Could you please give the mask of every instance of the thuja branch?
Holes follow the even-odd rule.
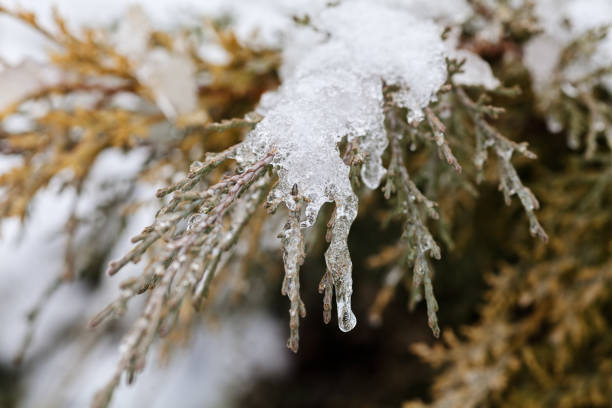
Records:
[[[503,110],[486,104],[486,99],[482,98],[475,102],[470,98],[462,87],[455,86],[455,93],[459,103],[470,115],[475,126],[476,142],[476,152],[473,160],[477,170],[481,171],[484,163],[488,157],[488,149],[492,148],[496,154],[499,166],[500,188],[504,195],[506,204],[510,204],[512,195],[517,195],[528,217],[532,236],[536,236],[545,242],[549,238],[533,212],[539,208],[539,202],[529,188],[523,185],[511,161],[512,155],[516,151],[531,159],[537,158],[535,154],[528,150],[528,143],[517,143],[508,139],[487,122],[485,116],[497,117]]]
[[[157,334],[169,333],[175,323],[177,312],[183,302],[190,301],[194,307],[199,307],[208,294],[210,283],[219,269],[221,257],[230,252],[238,237],[268,192],[271,178],[267,171],[275,152],[270,152],[242,172],[225,176],[222,180],[200,193],[191,191],[209,171],[218,166],[226,159],[232,150],[209,156],[208,160],[195,166],[186,179],[174,186],[174,194],[169,203],[159,211],[155,222],[135,238],[138,243],[130,253],[111,265],[108,273],[115,273],[129,262],[138,262],[143,253],[158,240],[164,241],[161,253],[144,271],[139,278],[125,282],[119,298],[104,309],[90,322],[93,327],[108,319],[117,317],[123,314],[130,299],[139,293],[151,292],[143,312],[130,331],[124,338],[120,350],[120,360],[114,375],[107,384],[95,397],[93,407],[103,407],[107,405],[123,373],[127,374],[128,383],[132,382],[135,374],[144,368],[146,355]],[[224,222],[224,218],[230,214],[229,222]],[[184,221],[187,225],[181,227]]]
[[[406,242],[410,261],[413,265],[413,277],[411,303],[413,306],[421,297],[421,286],[423,289],[427,306],[428,323],[434,334],[438,338],[440,330],[438,326],[436,313],[439,308],[433,292],[432,278],[433,272],[427,258],[441,259],[440,249],[425,224],[426,217],[438,219],[438,214],[436,210],[436,204],[425,197],[410,178],[404,162],[403,153],[398,133],[391,131],[390,140],[391,160],[385,188],[385,198],[390,199],[392,191],[396,193],[397,207],[397,212],[405,218],[402,240]]]

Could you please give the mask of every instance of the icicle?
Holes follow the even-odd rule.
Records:
[[[303,264],[305,254],[304,249],[304,238],[300,224],[300,219],[301,207],[299,202],[295,210],[291,212],[283,231],[279,236],[282,242],[285,275],[282,286],[281,293],[289,298],[290,302],[290,307],[289,311],[290,319],[290,336],[287,342],[287,347],[296,353],[299,347],[299,317],[305,318],[306,314],[305,306],[300,297],[299,267]],[[297,196],[297,187],[295,192],[294,196]]]
[[[330,244],[325,254],[326,264],[334,284],[336,296],[336,301],[338,317],[338,325],[340,329],[345,332],[352,330],[356,324],[356,318],[351,308],[352,280],[352,264],[347,243],[347,239],[350,227],[357,214],[357,197],[351,192],[342,200],[336,200],[336,207],[332,216],[328,224],[328,239]]]

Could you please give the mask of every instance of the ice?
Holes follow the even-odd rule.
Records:
[[[44,89],[58,84],[64,79],[61,71],[53,66],[28,59],[15,66],[6,68],[0,72],[0,88],[3,90],[0,93],[0,111],[10,108],[14,104],[21,102],[23,99]]]
[[[451,57],[459,61],[465,61],[462,67],[463,72],[457,73],[454,77],[454,81],[456,85],[477,86],[481,86],[488,90],[492,90],[500,86],[500,82],[493,74],[490,65],[479,56],[467,50],[461,49],[451,51]]]
[[[127,56],[132,60],[139,60],[143,58],[148,50],[150,37],[154,29],[149,17],[145,12],[141,6],[133,4],[128,9],[125,16],[121,19],[113,38],[113,42],[117,51],[121,54]]]
[[[422,117],[422,110],[432,102],[447,76],[445,59],[448,55],[447,46],[441,38],[442,28],[432,21],[414,16],[404,9],[369,1],[347,1],[311,16],[312,27],[300,27],[290,36],[297,45],[290,55],[286,55],[282,69],[283,83],[276,92],[265,96],[258,111],[265,117],[247,137],[236,157],[242,164],[254,163],[270,150],[276,150],[273,164],[280,181],[267,199],[274,202],[281,201],[293,212],[297,206],[292,192],[296,188],[306,205],[300,221],[301,229],[312,226],[322,205],[327,202],[334,202],[336,206],[329,232],[330,245],[326,253],[326,263],[335,287],[339,328],[344,331],[351,330],[357,322],[350,305],[352,290],[352,265],[347,244],[348,232],[357,213],[357,199],[351,187],[348,165],[342,160],[338,145],[344,139],[357,145],[365,160],[360,174],[367,188],[376,189],[385,173],[381,157],[388,144],[384,126],[383,87],[388,86],[398,89],[393,96],[394,103],[408,109],[410,118],[417,120]]]
[[[384,125],[382,85],[396,85],[401,91],[395,95],[396,103],[419,115],[422,109],[429,104],[446,78],[445,47],[440,37],[442,28],[426,20],[418,20],[406,12],[370,2],[354,1],[329,8],[311,19],[319,31],[330,33],[328,40],[320,41],[320,36],[315,36],[310,52],[291,62],[293,69],[286,73],[285,81],[277,92],[263,100],[265,118],[248,137],[241,151],[245,158],[259,157],[272,147],[278,149],[274,164],[281,176],[276,195],[284,198],[287,205],[292,207],[290,191],[295,183],[308,201],[306,222],[311,226],[322,203],[344,199],[352,194],[348,176],[349,170],[340,157],[337,145],[345,136],[348,141],[356,141],[367,157],[362,173],[364,183],[371,188],[376,188],[385,172],[380,158],[387,145]]]
[[[463,61],[462,72],[455,74],[453,78],[455,84],[459,85],[474,86],[481,86],[488,90],[492,90],[500,86],[499,80],[495,77],[489,64],[478,55],[468,50],[459,48],[459,38],[461,34],[461,30],[456,27],[449,32],[445,43],[447,47],[448,56],[452,59],[459,61]]]
[[[330,236],[331,240],[325,255],[327,267],[331,273],[335,289],[338,320],[338,325],[341,330],[345,332],[352,330],[356,324],[356,318],[351,309],[352,279],[351,271],[352,269],[352,264],[347,244],[347,240],[350,227],[357,214],[357,197],[353,194],[345,200],[340,202],[336,201],[336,207],[335,214],[331,222]]]
[[[543,29],[543,33],[532,40],[527,44],[525,54],[525,63],[534,76],[536,90],[544,89],[553,76],[552,73],[559,59],[561,50],[579,37],[592,30],[612,25],[612,2],[608,0],[537,0],[535,9],[539,22]],[[599,69],[612,66],[612,35],[608,35],[598,43],[592,55],[575,61],[567,66],[563,73],[565,79],[572,82],[581,80]],[[612,75],[608,74],[602,78],[602,84],[612,91]]]
[[[541,92],[547,88],[547,83],[550,79],[556,66],[562,51],[562,44],[550,35],[543,34],[536,37],[528,42],[525,47],[524,56],[524,61],[532,76],[534,81],[534,87],[537,92]]]
[[[196,66],[181,42],[175,43],[172,51],[160,48],[150,49],[148,45],[153,29],[153,24],[148,16],[140,6],[132,5],[125,18],[121,20],[113,39],[118,52],[127,57],[135,69],[137,78],[152,92],[156,104],[168,119],[174,120],[181,115],[190,114],[196,110],[197,106]]]
[[[283,258],[285,269],[285,276],[281,290],[282,294],[289,297],[291,305],[289,310],[290,318],[290,327],[291,333],[287,345],[293,352],[297,352],[299,345],[299,317],[305,317],[306,313],[305,306],[300,297],[300,291],[299,270],[304,260],[304,241],[303,232],[299,225],[299,209],[291,216],[280,236],[282,241],[283,251]]]

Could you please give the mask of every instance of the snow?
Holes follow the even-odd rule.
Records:
[[[120,20],[118,27],[113,37],[113,42],[117,51],[129,59],[136,72],[136,76],[142,84],[152,90],[155,102],[166,117],[172,120],[176,119],[180,116],[189,114],[197,110],[197,91],[196,70],[195,64],[188,54],[188,50],[181,41],[176,41],[172,51],[160,48],[150,50],[149,45],[149,40],[152,33],[154,24],[146,12],[139,6],[134,6],[127,10],[127,15]]]
[[[0,257],[3,261],[1,272],[3,280],[0,286],[0,308],[12,312],[0,314],[0,324],[6,329],[0,337],[0,361],[7,361],[14,357],[25,331],[27,313],[50,283],[63,271],[66,237],[63,232],[76,198],[74,188],[63,188],[63,179],[59,176],[52,179],[49,186],[38,193],[35,197],[30,214],[22,226],[17,218],[4,219],[0,225]],[[53,297],[41,315],[30,353],[35,353],[44,347],[44,339],[50,337],[60,328],[84,317],[90,317],[100,309],[117,290],[115,283],[109,281],[107,286],[98,292],[95,297],[78,285],[65,284]],[[96,204],[112,195],[100,186],[108,183],[114,188],[139,171],[146,155],[143,150],[134,150],[126,154],[117,149],[111,149],[102,153],[92,167],[90,176],[83,186],[83,198],[77,202],[76,210],[79,217],[93,217]],[[129,247],[129,235],[139,231],[144,223],[150,220],[155,210],[154,206],[146,206],[136,212],[130,221],[131,228],[123,236],[111,238],[116,242],[115,251],[123,251]],[[153,195],[154,186],[140,186],[135,195]],[[66,307],[66,305],[81,305],[78,307]]]
[[[313,24],[320,30],[330,33],[330,39],[315,44],[294,66],[293,72],[284,71],[286,78],[276,94],[266,96],[259,111],[266,116],[248,138],[242,148],[243,160],[262,156],[272,146],[278,150],[274,163],[281,176],[278,192],[285,200],[288,207],[293,208],[291,190],[296,183],[301,195],[308,198],[305,226],[311,226],[322,204],[351,196],[352,192],[348,178],[348,167],[342,162],[336,146],[344,136],[350,141],[357,141],[367,157],[362,174],[363,181],[369,188],[376,188],[385,172],[380,157],[387,145],[383,122],[383,84],[400,87],[394,98],[397,105],[408,108],[412,119],[421,118],[423,109],[435,98],[435,94],[446,79],[445,46],[440,37],[441,29],[431,22],[418,20],[410,14],[368,2],[353,1],[328,9],[313,19]]]
[[[400,8],[412,14],[413,16],[424,19],[432,19],[445,24],[463,24],[469,17],[473,15],[472,9],[466,0],[438,0],[434,1],[430,0],[384,0],[386,4]]]
[[[284,59],[283,82],[279,90],[263,99],[259,112],[265,116],[244,142],[237,156],[238,161],[248,164],[260,159],[271,149],[277,149],[273,164],[279,175],[279,182],[269,199],[273,201],[282,200],[291,211],[296,207],[294,189],[307,202],[300,228],[312,226],[322,205],[327,202],[336,202],[336,212],[331,228],[331,242],[325,258],[335,284],[339,326],[344,332],[352,329],[357,322],[349,304],[352,291],[351,262],[346,241],[351,225],[357,213],[357,200],[350,183],[349,168],[342,160],[337,145],[344,138],[358,144],[366,159],[360,175],[365,185],[372,189],[377,188],[385,172],[381,157],[388,144],[384,126],[383,89],[385,85],[398,88],[393,96],[394,104],[408,109],[408,121],[418,121],[423,117],[422,109],[432,102],[447,76],[445,58],[448,54],[447,46],[441,38],[442,27],[429,20],[418,18],[403,9],[367,1],[347,1],[311,16],[311,23],[317,32],[308,34],[305,28],[298,29],[294,37],[301,52],[294,52]]]
[[[492,71],[491,66],[478,55],[468,50],[458,48],[460,32],[459,28],[453,28],[450,32],[446,41],[447,52],[449,57],[458,61],[464,61],[462,68],[462,72],[455,74],[453,78],[455,84],[469,86],[482,86],[486,89],[491,90],[500,86],[500,82],[494,75]]]
[[[274,375],[286,369],[287,361],[279,355],[283,345],[281,330],[277,322],[270,317],[255,311],[227,317],[216,328],[199,324],[192,330],[192,337],[187,348],[175,347],[167,362],[153,352],[147,362],[147,368],[131,386],[121,384],[114,396],[109,408],[146,407],[159,408],[179,405],[185,407],[208,407],[225,406],[250,385],[250,381],[258,375]],[[57,352],[49,356],[29,378],[27,384],[29,392],[23,400],[23,407],[54,406],[77,408],[90,406],[92,396],[115,371],[118,342],[108,335],[91,347],[95,340],[95,333],[86,333],[79,342],[63,343]]]
[[[532,40],[527,44],[525,52],[525,63],[534,76],[536,90],[544,90],[551,78],[562,49],[567,46],[574,40],[591,30],[601,28],[612,25],[612,2],[608,0],[537,0],[535,9],[539,22],[543,29],[543,33]],[[585,59],[581,59],[570,65],[563,71],[564,79],[571,82],[578,81],[599,69],[612,66],[612,35],[608,34],[605,38],[598,43],[592,55]],[[612,74],[608,74],[601,80],[606,88],[612,92]]]
[[[287,361],[281,352],[283,341],[279,322],[258,312],[237,313],[220,323],[217,329],[199,325],[192,331],[193,339],[185,349],[177,348],[166,366],[155,352],[151,353],[147,369],[133,386],[120,385],[111,408],[140,406],[145,400],[148,407],[165,407],[171,405],[179,395],[184,406],[223,406],[234,395],[237,388],[245,388],[256,375],[273,375],[287,369]],[[25,392],[21,407],[43,406],[82,407],[89,405],[92,396],[113,373],[116,367],[119,338],[100,331],[87,329],[88,320],[119,294],[117,280],[103,278],[102,286],[93,292],[78,283],[65,283],[52,298],[39,317],[32,344],[26,356],[26,363],[37,365],[24,378]],[[62,181],[56,178],[49,187],[37,195],[23,230],[17,219],[3,220],[0,248],[2,282],[0,286],[0,309],[11,312],[0,314],[0,324],[3,328],[0,338],[0,361],[8,365],[16,354],[26,331],[26,315],[44,290],[62,270],[65,236],[61,233],[68,218],[75,198],[74,190],[69,188],[60,192]],[[147,156],[145,151],[138,149],[127,154],[112,148],[102,153],[93,165],[89,179],[83,187],[83,199],[78,202],[77,212],[83,216],[92,213],[97,201],[104,199],[105,193],[99,185],[111,183],[116,186],[124,179],[138,172]],[[121,256],[131,247],[130,238],[151,222],[157,207],[154,201],[142,207],[131,217],[125,232],[113,238],[115,243],[110,259]],[[143,298],[137,298],[131,304],[126,315],[118,322],[123,332],[137,316]],[[142,200],[153,197],[157,186],[140,186],[135,194]],[[119,279],[139,274],[141,265],[128,265]],[[48,339],[63,339],[54,346]],[[69,329],[71,334],[68,341],[63,335]]]
[[[461,61],[465,61],[462,67],[462,72],[458,73],[454,76],[454,83],[458,85],[473,86],[483,86],[485,89],[492,90],[500,86],[499,80],[494,76],[490,65],[476,54],[470,51],[462,49],[458,49],[450,52],[451,58]]]
[[[156,104],[168,119],[173,120],[183,114],[193,113],[197,108],[197,93],[196,68],[192,59],[183,54],[157,49],[146,54],[137,71],[137,76],[142,83],[153,91]]]
[[[0,111],[7,109],[27,96],[35,93],[47,87],[55,85],[62,79],[62,75],[61,71],[54,67],[29,59],[24,61],[16,66],[6,68],[0,71],[0,83],[2,86],[0,94]]]

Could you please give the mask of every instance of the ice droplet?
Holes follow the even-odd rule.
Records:
[[[499,156],[501,156],[504,160],[509,162],[510,161],[513,154],[514,149],[512,147],[508,146],[509,147],[503,146],[501,146],[497,148],[497,152]]]
[[[567,144],[569,148],[573,150],[577,150],[580,146],[580,142],[579,138],[576,134],[575,132],[570,132],[567,139]]]
[[[561,85],[561,89],[563,93],[564,93],[571,98],[575,98],[578,94],[578,90],[571,84],[567,82],[566,82]]]
[[[190,230],[197,226],[201,221],[203,218],[204,217],[200,214],[197,213],[190,216],[187,222],[187,229]]]
[[[546,122],[548,130],[552,133],[559,133],[563,130],[563,126],[562,124],[557,117],[550,115],[552,116],[548,116]]]
[[[601,132],[605,130],[606,126],[605,122],[603,120],[599,119],[595,121],[594,120],[593,126],[594,130],[598,132]]]
[[[347,332],[353,329],[356,325],[357,320],[355,315],[351,309],[349,305],[344,307],[338,307],[338,324],[341,331]]]
[[[201,161],[196,161],[192,162],[189,168],[190,173],[194,173],[201,169],[204,165]]]

